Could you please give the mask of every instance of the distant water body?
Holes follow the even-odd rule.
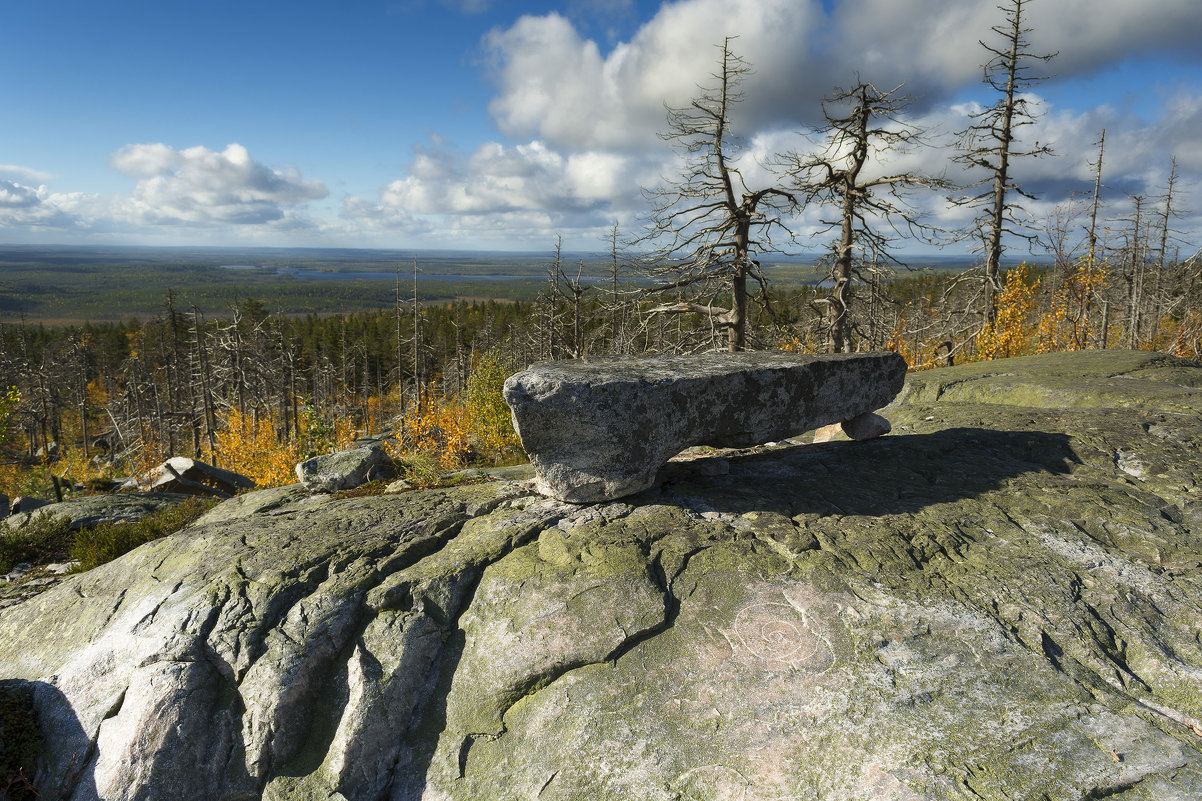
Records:
[[[283,267],[272,268],[253,265],[220,265],[220,269],[235,271],[274,270],[272,274],[276,276],[318,280],[345,280],[360,279],[396,281],[396,273],[356,271],[329,271]],[[483,281],[546,280],[546,276],[537,274],[518,275],[506,274],[443,274],[418,272],[418,280],[453,281]],[[580,276],[579,280],[586,283],[606,282],[612,280],[609,276]],[[621,276],[618,281],[639,281],[652,280],[644,277],[629,277]],[[412,273],[402,272],[402,280],[412,280]]]

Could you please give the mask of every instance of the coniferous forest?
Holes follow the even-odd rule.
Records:
[[[245,299],[223,316],[179,309],[169,293],[159,314],[145,321],[54,327],[16,323],[0,326],[0,374],[4,375],[2,493],[49,495],[51,474],[75,484],[142,472],[172,455],[194,456],[271,484],[290,483],[295,462],[352,441],[356,435],[393,431],[403,448],[432,454],[446,469],[479,461],[510,461],[519,455],[499,388],[506,376],[537,360],[655,352],[689,352],[715,348],[716,332],[709,315],[653,313],[663,300],[617,286],[583,285],[551,269],[544,291],[535,301],[400,302],[392,308],[346,315],[292,316],[269,312],[260,300]],[[992,323],[973,311],[982,289],[974,273],[930,273],[855,284],[853,339],[855,350],[891,349],[905,356],[912,369],[1061,350],[1132,348],[1156,350],[1191,359],[1202,359],[1202,258],[1166,263],[1120,251],[1099,260],[1084,257],[1040,267],[1018,265],[1003,271]],[[763,304],[750,305],[749,346],[815,353],[831,350],[820,304],[828,287],[770,290]]]

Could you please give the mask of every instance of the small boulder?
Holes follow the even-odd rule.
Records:
[[[383,473],[384,466],[390,461],[382,445],[376,441],[365,446],[318,456],[297,464],[296,474],[301,484],[311,492],[335,492],[355,488]]]
[[[882,416],[874,413],[868,412],[844,421],[840,425],[842,429],[852,440],[861,441],[873,439],[890,433],[892,427],[888,420]]]
[[[888,420],[880,415],[869,412],[857,416],[843,422],[824,426],[815,432],[813,442],[817,444],[832,441],[841,433],[846,434],[851,440],[862,441],[873,439],[890,433],[892,427]]]
[[[57,442],[52,441],[36,450],[35,455],[38,459],[48,459],[55,462],[60,456],[60,447]]]

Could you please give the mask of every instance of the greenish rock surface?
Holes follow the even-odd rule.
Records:
[[[0,676],[8,693],[31,699],[42,743],[36,780],[43,799],[579,799],[749,801],[899,799],[1194,800],[1202,794],[1202,366],[1150,353],[1083,353],[986,363],[917,374],[885,414],[895,429],[885,438],[698,455],[667,467],[662,485],[618,502],[578,506],[542,499],[520,481],[307,503],[296,488],[255,493],[221,504],[195,525],[0,613]]]
[[[187,500],[190,496],[185,494],[161,492],[143,492],[139,493],[121,493],[86,496],[48,504],[29,512],[19,513],[4,519],[0,524],[11,529],[19,529],[33,519],[49,517],[66,517],[73,529],[93,527],[102,523],[114,523],[135,521],[151,515],[165,508],[177,505]]]

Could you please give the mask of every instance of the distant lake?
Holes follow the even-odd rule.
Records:
[[[369,271],[330,271],[284,267],[270,267],[251,265],[220,265],[220,269],[239,271],[249,271],[253,270],[272,271],[274,276],[319,280],[348,280],[359,279],[396,281],[396,273]],[[468,282],[477,281],[548,280],[544,274],[447,274],[418,272],[418,280],[423,280]],[[579,281],[586,283],[608,282],[612,279],[608,276],[580,276]],[[642,276],[619,276],[619,281],[642,281],[653,280]],[[401,272],[402,281],[412,281],[412,272]],[[574,276],[569,280],[576,280]]]

